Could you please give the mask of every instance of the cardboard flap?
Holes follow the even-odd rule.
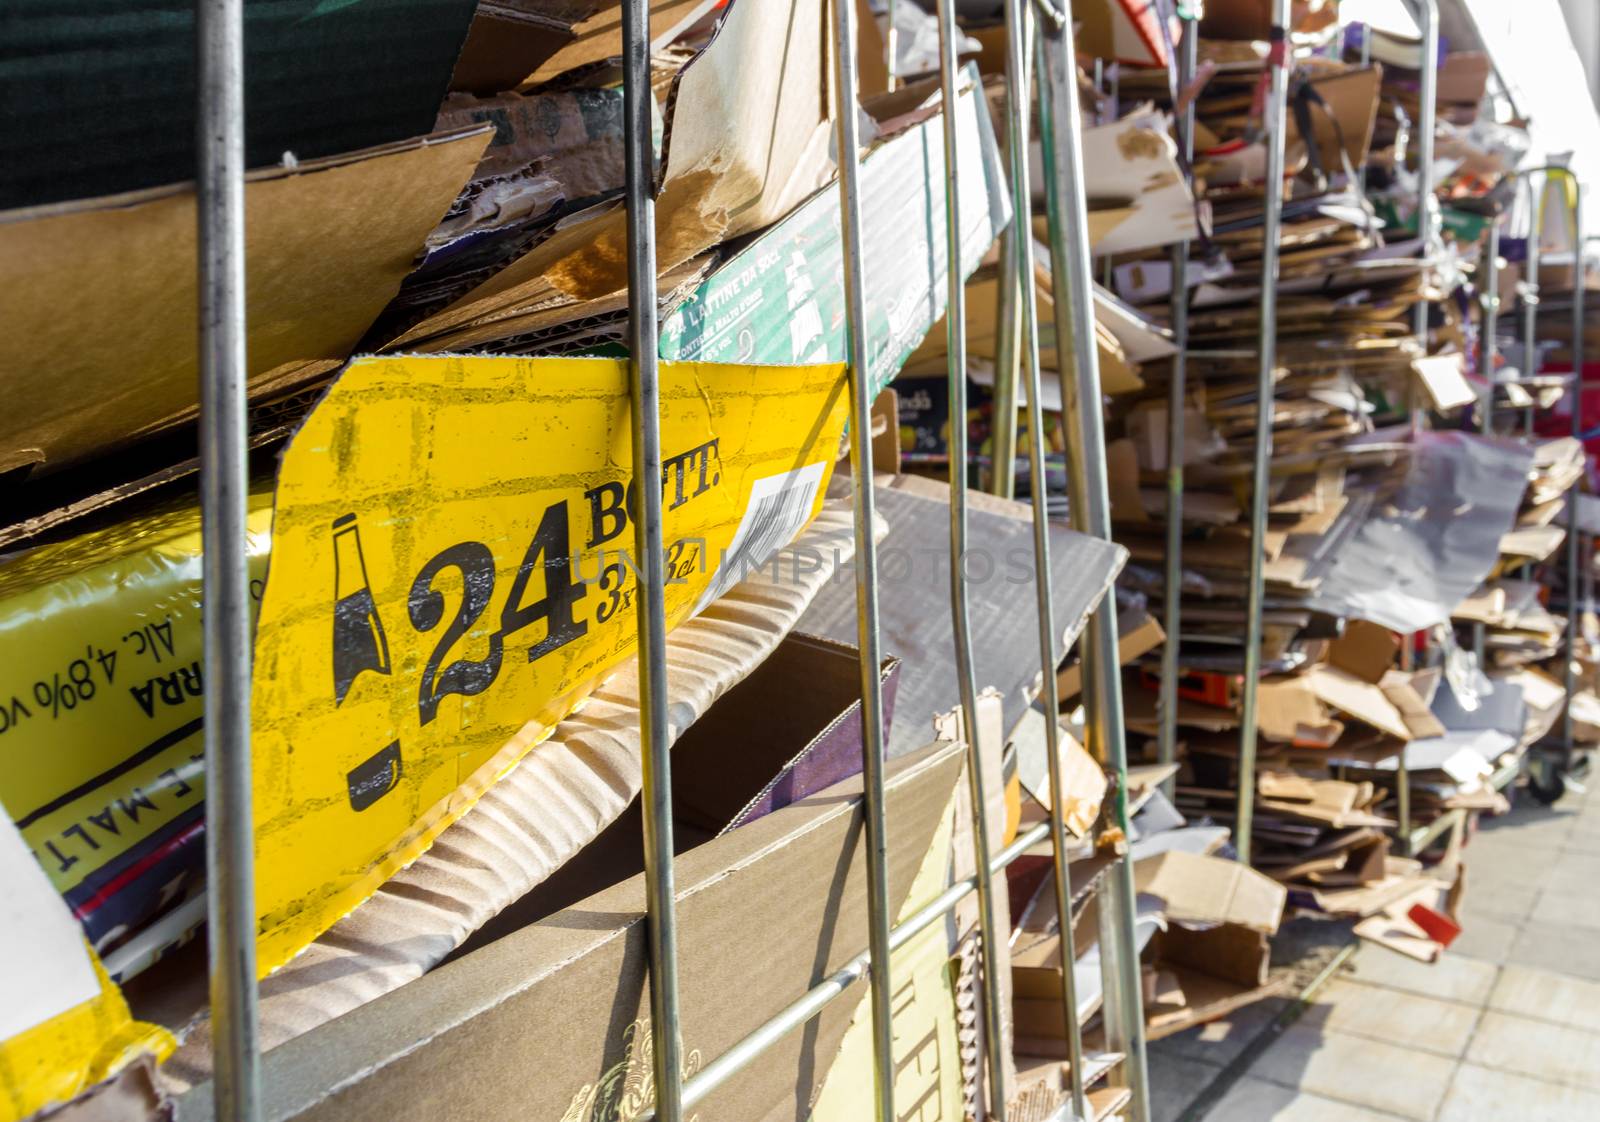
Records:
[[[1443,412],[1449,412],[1474,403],[1478,395],[1465,377],[1465,356],[1458,352],[1413,359],[1412,368],[1425,389],[1436,410]]]
[[[36,473],[57,469],[194,416],[198,405],[196,225],[192,184],[0,215],[0,282],[7,294],[9,320],[29,327],[0,335],[0,360],[9,400],[30,405],[0,413],[0,472],[32,465]],[[492,132],[484,127],[249,175],[246,186],[247,350],[252,394],[290,388],[342,364],[408,274],[419,251],[476,167]]]
[[[770,224],[830,178],[833,168],[827,154],[828,113],[823,82],[823,9],[776,0],[737,0],[705,48],[675,78],[663,155],[663,180],[656,207],[658,269],[667,271],[729,238]],[[533,308],[602,299],[627,287],[626,215],[618,204],[566,226],[453,303],[404,333],[389,346],[400,349],[463,328],[478,327]],[[481,331],[471,341],[490,341]]]
[[[1397,670],[1390,670],[1379,684],[1385,696],[1399,713],[1411,738],[1416,739],[1443,737],[1446,731],[1444,726],[1429,708],[1426,702],[1413,685],[1413,675]]]
[[[1413,735],[1402,714],[1385,690],[1376,684],[1362,680],[1349,672],[1333,666],[1316,666],[1303,677],[1322,702],[1387,734],[1408,741]]]
[[[1360,169],[1364,165],[1373,136],[1379,103],[1382,72],[1380,67],[1370,66],[1363,68],[1354,68],[1312,79],[1309,84],[1324,104],[1311,106],[1312,141],[1315,145],[1322,171],[1330,176],[1342,171],[1346,160],[1352,168]],[[1298,121],[1291,112],[1293,135],[1298,137]]]
[[[1366,682],[1378,683],[1393,666],[1399,647],[1399,636],[1377,624],[1362,620],[1351,620],[1346,623],[1344,633],[1330,644],[1328,650],[1328,663]]]
[[[621,56],[621,7],[617,0],[566,0],[558,5],[532,0],[485,0],[479,3],[451,77],[450,89],[487,95],[548,82],[572,70]],[[652,50],[660,48],[711,7],[714,0],[650,0],[649,13]]]
[[[1285,887],[1238,862],[1176,850],[1171,850],[1136,864],[1135,877],[1138,890],[1165,900],[1167,918],[1174,923],[1203,927],[1228,923],[1268,934],[1276,933],[1287,897]]]
[[[1329,746],[1343,730],[1343,725],[1332,718],[1310,683],[1302,677],[1263,679],[1258,688],[1257,703],[1257,729],[1264,738],[1275,742],[1321,747]]]

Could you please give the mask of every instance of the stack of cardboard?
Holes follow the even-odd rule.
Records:
[[[413,1111],[597,1116],[649,1066],[640,969],[637,695],[627,557],[626,252],[617,4],[403,0],[405,20],[374,0],[318,5],[251,6],[249,234],[249,386],[256,489],[250,548],[259,604],[254,705],[262,1037],[284,1117]],[[831,578],[852,547],[846,503],[826,492],[842,444],[846,343],[826,6],[775,0],[651,4],[660,146],[657,216],[667,537],[675,576],[667,604],[683,947],[688,1064],[710,1059],[865,946],[859,801],[853,590]],[[7,164],[0,232],[7,286],[21,301],[5,367],[20,408],[0,423],[0,466],[12,486],[0,515],[0,642],[8,652],[3,731],[30,742],[0,769],[0,800],[19,821],[15,848],[65,895],[110,975],[96,1025],[164,1057],[183,1039],[152,1085],[207,1100],[211,1037],[205,1007],[198,551],[193,160],[187,98],[173,98],[67,167],[56,140]],[[1019,770],[1002,751],[1038,686],[1031,624],[1007,613],[1022,575],[975,595],[983,728],[962,729],[943,595],[945,577],[883,582],[895,915],[904,920],[971,869],[973,842],[954,739],[976,737],[991,796],[992,851],[1041,814],[1043,756]],[[882,67],[866,66],[861,173],[867,311],[876,388],[895,376],[942,316],[948,273],[977,271],[1010,215],[995,134],[977,71],[964,69],[952,105],[925,79],[887,93]],[[897,1016],[896,1038],[934,1043],[904,1062],[899,1095],[982,1117],[984,1054],[1004,1051],[1008,1097],[1061,1083],[1059,1062],[1023,1067],[980,1029],[977,913],[971,900],[895,955],[896,980],[918,988]],[[860,987],[766,1060],[802,1074],[773,1080],[766,1065],[716,1093],[728,1116],[860,1117],[871,1049]],[[1126,559],[1120,547],[1052,527],[1059,661]],[[890,538],[920,562],[943,545],[949,498],[904,478],[881,495]],[[1136,390],[1138,364],[1172,353],[1165,332],[1106,291],[1098,329],[1107,365]],[[106,1064],[7,1083],[31,1055],[0,1039],[0,1104],[44,1105],[112,1072]],[[506,1020],[541,1024],[516,1034],[523,1068],[568,1073],[508,1086],[456,1046]],[[1113,245],[1139,249],[1158,210],[1192,233],[1189,193],[1165,189],[1097,219]],[[974,533],[1007,564],[1028,553],[1027,507],[1004,501],[974,510]],[[1081,747],[1073,759],[1070,818],[1090,854],[1106,777]],[[132,46],[71,87],[75,98],[155,77],[171,70]],[[97,56],[87,20],[63,19],[35,38],[46,64]],[[950,261],[943,232],[945,113],[958,127],[959,253]],[[1123,178],[1176,169],[1160,121],[1140,121],[1095,139],[1113,151],[1133,126],[1160,144]],[[125,118],[72,103],[64,116],[103,132]],[[155,26],[168,52],[193,53],[187,28]],[[864,19],[862,59],[882,56],[878,24]],[[717,951],[745,929],[738,970]],[[383,1024],[405,1025],[411,1041],[393,1050]],[[549,1009],[579,1009],[580,1034]],[[179,152],[138,144],[181,135]]]
[[[1580,461],[1554,447],[1535,454],[1466,436],[1377,427],[1414,407],[1448,428],[1476,396],[1467,378],[1473,326],[1447,296],[1459,275],[1448,239],[1477,237],[1485,227],[1448,221],[1445,247],[1406,240],[1417,187],[1406,167],[1405,119],[1415,120],[1415,60],[1376,54],[1374,64],[1302,56],[1293,73],[1281,242],[1268,533],[1258,546],[1248,531],[1256,414],[1264,191],[1258,96],[1268,55],[1247,4],[1223,4],[1202,23],[1202,80],[1180,94],[1197,108],[1193,180],[1207,235],[1192,241],[1187,265],[1189,341],[1184,457],[1182,628],[1177,720],[1181,765],[1175,806],[1188,819],[1232,825],[1237,813],[1246,576],[1254,548],[1263,549],[1266,583],[1256,728],[1259,764],[1251,862],[1287,886],[1292,907],[1362,921],[1364,933],[1399,944],[1415,903],[1447,921],[1455,862],[1398,858],[1400,760],[1405,759],[1411,827],[1422,827],[1452,812],[1496,812],[1506,801],[1489,781],[1550,712],[1501,700],[1492,720],[1478,700],[1514,692],[1484,679],[1479,694],[1453,647],[1444,666],[1412,673],[1401,641],[1447,622],[1487,576],[1499,576],[1506,539],[1518,550],[1560,544],[1548,526]],[[1145,387],[1110,400],[1115,520],[1133,559],[1124,577],[1159,619],[1163,607],[1169,419],[1167,363],[1152,361],[1137,372]],[[1439,192],[1471,209],[1516,145],[1470,131],[1486,72],[1479,55],[1447,59],[1441,89]],[[1174,274],[1166,249],[1102,254],[1116,293],[1157,324],[1171,324]],[[1153,740],[1159,728],[1159,654],[1151,649],[1123,676],[1128,728]],[[1166,72],[1122,70],[1117,94],[1174,108]],[[1419,303],[1431,305],[1427,336],[1418,337],[1413,323]],[[1304,26],[1301,42],[1331,41],[1331,31]],[[1440,941],[1421,938],[1410,950],[1436,954]],[[1368,169],[1369,196],[1357,190],[1360,169]],[[1539,484],[1525,500],[1524,475]]]

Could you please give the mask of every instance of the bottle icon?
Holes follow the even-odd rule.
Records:
[[[359,674],[368,670],[387,675],[391,670],[386,636],[370,589],[355,514],[347,513],[333,521],[334,536],[335,598],[333,617],[333,649],[334,687],[336,705],[342,703]]]

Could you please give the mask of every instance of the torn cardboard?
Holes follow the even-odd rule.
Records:
[[[753,231],[780,218],[832,176],[827,147],[830,125],[822,73],[823,9],[798,7],[775,0],[742,0],[732,5],[708,45],[674,78],[672,115],[664,145],[662,183],[655,207],[658,270],[670,270],[728,238]],[[564,222],[546,239],[474,289],[390,342],[389,349],[455,350],[511,337],[528,329],[530,312],[551,313],[626,290],[626,209],[616,203]],[[815,82],[796,77],[815,74]]]
[[[263,1067],[264,1111],[278,1120],[462,1116],[555,1118],[586,1113],[634,1082],[649,1080],[644,881],[641,875],[529,927],[266,1054]],[[867,946],[865,841],[860,829],[860,783],[854,780],[687,852],[676,861],[680,970],[685,979],[680,1008],[685,1063],[692,1075]],[[699,1108],[707,1116],[762,1120],[803,1114],[833,1058],[866,984],[861,980],[822,1011],[807,1032],[785,1036],[753,1066],[712,1092]],[[948,808],[961,766],[961,749],[942,745],[890,763],[884,810],[896,827],[889,839],[890,908],[898,913]],[[203,1083],[179,1100],[180,1119],[198,1122],[212,1117],[211,1086]],[[506,1071],[538,1071],[540,1079],[506,1079]]]
[[[50,472],[195,416],[198,403],[196,221],[193,185],[182,185],[0,215],[0,282],[9,294],[14,322],[29,328],[5,332],[0,352],[9,396],[30,406],[0,415],[0,471]],[[249,174],[246,184],[247,352],[251,395],[289,390],[341,365],[410,270],[419,250],[477,164],[491,134],[479,128]]]

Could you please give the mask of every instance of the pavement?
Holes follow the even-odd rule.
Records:
[[[1366,943],[1286,1029],[1279,1018],[1292,1010],[1288,999],[1257,1003],[1228,1020],[1203,1026],[1150,1046],[1153,1122],[1488,1122],[1600,1122],[1600,791],[1590,797],[1569,791],[1554,807],[1539,807],[1523,792],[1510,815],[1484,820],[1464,851],[1466,888],[1462,911],[1463,933],[1438,963],[1429,966]]]

